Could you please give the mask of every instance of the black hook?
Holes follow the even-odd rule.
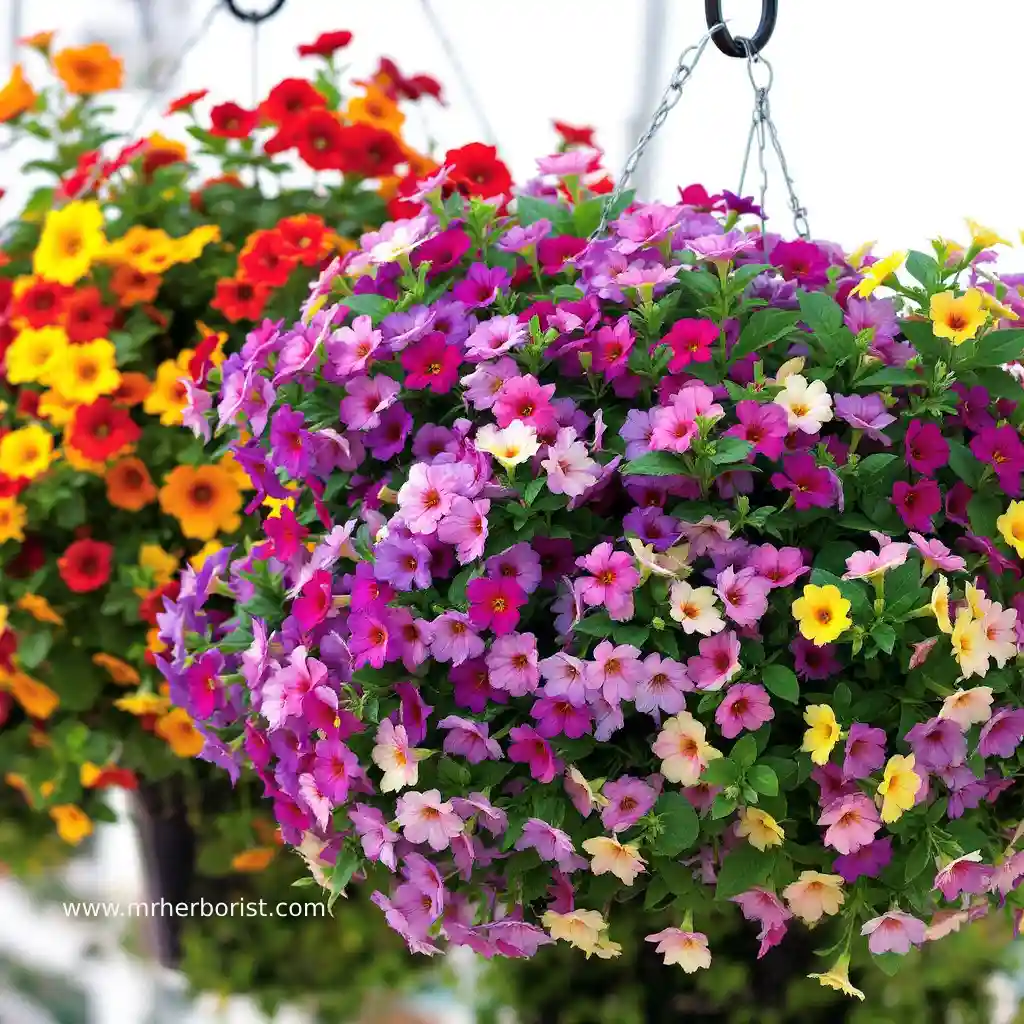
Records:
[[[224,0],[229,11],[239,20],[256,25],[268,20],[279,12],[287,0],[275,0],[267,10],[263,12],[244,11],[239,9],[236,0]]]
[[[727,56],[744,59],[760,52],[771,38],[776,24],[778,8],[778,0],[763,0],[760,21],[753,37],[743,40],[749,44],[749,52],[729,31],[724,22],[722,11],[722,0],[705,0],[705,10],[708,29],[713,33],[712,38],[717,48]]]

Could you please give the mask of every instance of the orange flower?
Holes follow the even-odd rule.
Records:
[[[242,873],[256,873],[265,870],[273,860],[278,850],[272,847],[258,847],[240,852],[234,857],[231,863],[232,870]]]
[[[14,672],[6,684],[13,696],[31,718],[43,720],[50,717],[60,703],[59,696],[47,685],[21,672]]]
[[[55,32],[51,31],[41,31],[18,40],[18,45],[28,46],[38,50],[43,56],[48,56],[49,51]]]
[[[175,755],[181,758],[194,758],[202,751],[205,741],[203,736],[196,728],[193,721],[183,708],[175,708],[158,719],[155,725],[155,733],[166,741]]]
[[[144,373],[132,371],[122,373],[120,386],[111,397],[115,404],[126,407],[132,407],[144,402],[152,389],[152,384],[150,380]]]
[[[70,845],[77,845],[93,831],[93,822],[79,806],[72,804],[63,804],[50,808],[49,814],[55,823],[59,835],[62,840]]]
[[[158,294],[161,282],[160,276],[155,274],[146,274],[125,263],[115,269],[110,282],[111,289],[118,298],[121,307],[126,308],[142,303],[152,302]]]
[[[106,475],[107,500],[112,506],[136,513],[156,499],[157,491],[146,466],[139,458],[129,457],[120,460],[108,469]]]
[[[36,100],[36,94],[24,76],[21,64],[15,64],[9,80],[0,90],[0,123],[9,121],[30,109]]]
[[[52,607],[46,598],[41,595],[26,593],[17,600],[15,607],[26,612],[31,615],[38,621],[60,626],[64,626],[64,620]]]
[[[123,63],[121,59],[115,58],[105,43],[95,43],[85,46],[65,49],[55,54],[53,62],[56,73],[70,93],[76,95],[88,95],[121,88],[123,78]]]
[[[381,90],[372,86],[367,86],[365,95],[355,97],[349,102],[344,114],[348,120],[355,123],[364,123],[390,132],[398,137],[406,117],[394,102]]]
[[[138,686],[141,681],[138,672],[128,663],[114,656],[104,653],[96,653],[91,659],[94,664],[108,672],[111,678],[116,684],[126,686]]]
[[[229,470],[221,466],[207,465],[196,468],[180,464],[171,471],[159,493],[160,506],[165,513],[178,519],[183,534],[187,537],[204,541],[212,539],[220,532],[232,532],[240,526],[239,510],[243,503],[238,485]]]

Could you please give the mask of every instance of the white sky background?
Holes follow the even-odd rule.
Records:
[[[935,233],[963,237],[963,216],[972,216],[1014,237],[1024,224],[1024,191],[1016,193],[1016,116],[1024,4],[1008,0],[781,0],[778,27],[764,54],[776,69],[771,108],[814,235],[852,246],[877,237],[880,249],[923,246]],[[643,53],[645,0],[432,0],[518,179],[532,172],[534,158],[553,149],[552,117],[596,125],[611,168],[618,170],[636,135],[634,117],[645,61],[656,64],[659,96],[680,50],[705,31],[702,0],[662,0],[668,14],[660,53]],[[426,101],[432,133],[443,147],[482,137],[482,130],[418,0],[287,0],[283,11],[260,30],[259,77],[263,91],[282,76],[311,71],[311,61],[297,58],[294,46],[327,29],[347,27],[357,34],[350,52],[358,71],[370,70],[380,52],[393,56],[406,72],[427,71],[443,80],[451,103],[443,110]],[[711,189],[736,188],[753,98],[743,64],[710,47],[648,157],[649,197],[673,199],[675,185],[699,181]],[[216,98],[251,102],[251,31],[224,11],[186,62],[170,94],[206,86]],[[65,37],[91,33],[119,40],[132,33],[133,8],[129,0],[21,0],[22,31],[67,26]],[[160,32],[168,51],[176,51],[214,0],[156,0],[165,9]],[[734,35],[754,30],[761,0],[724,0]],[[771,163],[768,208],[779,228],[789,226],[785,189],[776,165]],[[0,184],[10,186],[18,168],[8,156],[0,156]],[[239,0],[244,7],[263,8],[268,0]],[[17,0],[0,0],[0,14],[13,10]],[[148,127],[169,128],[154,115]],[[128,97],[123,106],[137,110],[138,100]],[[757,187],[755,166],[746,191]]]

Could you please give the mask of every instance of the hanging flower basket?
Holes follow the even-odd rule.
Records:
[[[883,258],[759,232],[752,200],[688,187],[675,205],[618,203],[597,240],[605,199],[586,188],[596,156],[576,149],[540,161],[542,176],[507,202],[462,199],[459,167],[443,169],[413,193],[421,212],[363,236],[361,249],[320,277],[295,324],[254,334],[243,356],[214,371],[222,436],[253,484],[265,536],[229,574],[224,552],[184,575],[181,593],[162,627],[172,691],[257,769],[287,841],[303,849],[333,892],[364,885],[414,952],[464,944],[487,956],[527,957],[557,939],[598,957],[616,957],[616,903],[631,900],[674,918],[645,936],[667,962],[692,973],[714,962],[701,917],[724,909],[755,923],[752,958],[808,927],[830,958],[814,977],[851,995],[850,949],[866,946],[882,966],[1002,904],[1021,907],[1020,801],[1013,789],[1024,722],[1017,665],[1024,533],[1020,385],[1004,368],[1024,352],[1016,279],[1001,280],[992,263],[999,238],[975,226],[969,243]],[[231,591],[241,603],[232,621],[214,621],[207,602]]]

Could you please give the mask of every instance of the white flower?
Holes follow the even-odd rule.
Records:
[[[491,454],[504,468],[509,469],[526,461],[536,454],[540,446],[535,428],[517,419],[502,430],[491,424],[486,424],[478,430],[475,440],[475,444],[478,450]]]
[[[783,390],[775,397],[774,402],[787,411],[790,431],[800,430],[809,434],[818,434],[822,424],[833,419],[832,398],[822,381],[809,382],[800,374],[792,374],[786,377]]]
[[[672,584],[670,592],[670,614],[673,619],[681,624],[685,633],[690,634],[696,632],[706,637],[723,630],[725,623],[716,606],[716,597],[713,589],[709,586],[695,588],[684,581],[679,581]]]

